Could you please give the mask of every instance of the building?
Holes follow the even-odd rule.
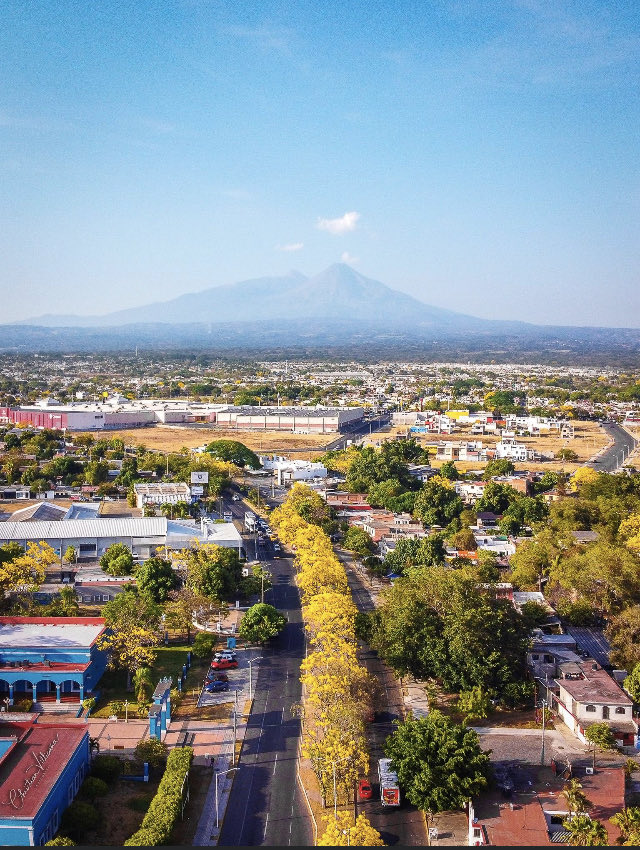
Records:
[[[145,560],[157,554],[157,550],[167,550],[180,549],[194,545],[194,541],[201,543],[211,543],[240,550],[242,539],[232,523],[197,523],[191,520],[172,521],[164,517],[144,517],[140,518],[122,517],[98,517],[83,519],[69,519],[62,521],[50,521],[0,522],[0,544],[15,541],[24,547],[30,542],[37,543],[43,541],[50,545],[61,557],[70,545],[75,549],[79,559],[99,559],[113,543],[124,543],[131,551],[136,560]]]
[[[585,733],[590,725],[603,722],[608,724],[619,746],[635,746],[638,733],[638,726],[632,716],[633,702],[608,673],[593,659],[584,659],[579,662],[569,661],[558,664],[559,676],[552,681],[548,694],[549,706],[582,742],[586,743]]]
[[[526,445],[522,443],[518,443],[515,439],[504,437],[495,445],[495,457],[501,459],[505,458],[517,462],[525,462],[529,459],[531,454],[528,450]]]
[[[62,703],[75,703],[78,707],[88,692],[93,690],[103,673],[107,662],[107,655],[97,647],[98,640],[105,630],[105,620],[100,618],[64,617],[0,617],[0,700],[6,700],[9,707],[19,700],[31,700],[36,706],[54,709]]]
[[[552,776],[547,771],[539,778],[532,772],[525,772],[519,787],[509,790],[508,797],[499,790],[492,790],[469,803],[469,846],[549,846],[568,843],[570,834],[562,824],[570,815],[562,792],[566,776],[558,776],[552,763]],[[610,818],[625,807],[625,779],[623,767],[598,768],[588,774],[583,768],[578,777],[587,798],[592,804],[588,815],[602,823],[607,833],[609,847],[619,843],[620,830],[611,823]]]
[[[179,502],[191,502],[191,489],[188,484],[181,482],[172,483],[162,482],[157,483],[134,483],[134,489],[136,500],[136,506],[141,509],[147,504],[152,504],[156,505],[165,504],[175,504]]]
[[[260,461],[265,471],[274,471],[276,478],[276,484],[280,486],[296,481],[305,481],[326,479],[328,472],[327,468],[321,463],[307,460],[301,460],[275,456],[271,457],[261,456]]]
[[[37,723],[37,715],[25,713],[5,713],[0,718],[0,846],[42,846],[54,837],[59,827],[62,814],[75,798],[90,766],[89,727],[82,721],[59,723]]]
[[[304,433],[333,433],[345,431],[361,423],[364,418],[364,409],[359,407],[332,408],[316,407],[273,407],[227,406],[210,414],[210,422],[224,428],[242,430],[277,430]]]

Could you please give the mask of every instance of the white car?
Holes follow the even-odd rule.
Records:
[[[240,501],[241,497],[237,494],[233,494],[232,497],[232,501]]]

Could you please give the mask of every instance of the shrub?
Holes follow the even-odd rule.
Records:
[[[45,846],[76,846],[75,842],[71,839],[65,836],[59,835],[54,838],[47,842],[46,842]]]
[[[92,804],[78,800],[76,800],[63,812],[61,823],[63,829],[71,833],[77,838],[82,837],[88,831],[97,827],[101,819],[100,813]]]
[[[108,793],[109,787],[105,781],[95,776],[89,776],[84,781],[81,787],[80,792],[81,796],[93,801],[97,798],[104,796]]]
[[[21,713],[26,712],[30,712],[33,706],[33,700],[27,698],[15,702],[11,709],[15,712]]]
[[[166,761],[167,755],[167,746],[164,742],[160,741],[156,738],[152,738],[139,741],[135,748],[135,753],[136,757],[143,762],[148,762],[151,767],[158,767]]]
[[[208,658],[213,654],[217,641],[216,635],[205,632],[199,632],[195,637],[192,648],[193,655],[202,658]]]
[[[181,812],[183,782],[189,770],[193,756],[193,750],[190,746],[172,750],[168,756],[166,769],[156,793],[142,822],[141,828],[125,842],[125,846],[155,846],[168,843],[175,823]]]
[[[85,710],[88,717],[94,708],[96,704],[96,700],[94,697],[90,697],[82,701],[82,706]]]
[[[93,760],[91,772],[93,776],[103,780],[109,785],[114,784],[122,773],[122,763],[116,756],[100,755]]]

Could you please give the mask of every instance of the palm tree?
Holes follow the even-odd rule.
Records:
[[[63,616],[73,616],[77,614],[79,607],[75,590],[70,586],[66,586],[60,589],[59,595],[60,607]]]
[[[135,672],[133,679],[137,702],[141,705],[147,704],[148,696],[153,687],[150,668],[146,667],[140,667]]]
[[[606,831],[602,824],[598,820],[593,820],[586,814],[578,814],[573,817],[563,821],[563,826],[570,834],[568,843],[572,846],[607,846],[609,842]]]
[[[574,778],[566,781],[562,794],[567,804],[569,812],[569,821],[576,814],[584,814],[593,804],[587,798],[582,789],[580,781]]]
[[[625,843],[637,844],[640,836],[640,808],[634,807],[629,807],[613,816],[610,820],[620,831]]]

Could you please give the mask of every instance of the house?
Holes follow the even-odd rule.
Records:
[[[559,664],[559,676],[552,681],[549,692],[549,706],[582,742],[586,743],[585,732],[591,724],[604,722],[608,724],[619,746],[635,746],[638,733],[638,726],[632,716],[633,702],[608,673],[594,659],[583,659],[579,661],[569,661]]]
[[[495,446],[495,457],[499,459],[506,458],[516,462],[526,462],[529,457],[529,452],[526,445],[522,443],[518,443],[514,438],[507,438],[503,437]]]
[[[538,774],[527,770],[524,782],[508,794],[494,789],[471,801],[468,809],[469,827],[468,846],[549,846],[568,843],[569,833],[562,824],[570,814],[563,794],[564,778],[557,775],[552,762],[552,775],[545,768]],[[610,818],[625,807],[625,783],[624,768],[618,767],[597,768],[593,773],[581,768],[577,777],[587,798],[592,804],[588,814],[606,829],[609,847],[619,843],[620,831],[611,823]]]
[[[35,714],[7,712],[0,717],[0,846],[42,846],[52,839],[58,830],[63,812],[73,801],[90,769],[90,753],[89,728],[84,721],[68,721],[64,723],[39,723]]]

